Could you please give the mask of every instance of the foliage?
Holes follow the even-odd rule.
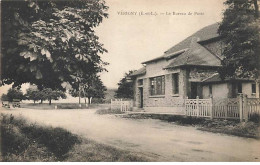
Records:
[[[6,115],[2,115],[1,125],[2,131],[1,138],[3,141],[2,151],[4,157],[8,157],[8,155],[13,155],[17,156],[13,158],[20,158],[21,155],[25,157],[19,161],[26,161],[25,159],[29,159],[27,161],[33,161],[35,158],[40,157],[40,161],[43,161],[44,158],[47,161],[55,161],[59,160],[60,161],[65,159],[67,154],[72,148],[76,144],[80,143],[80,139],[75,135],[61,128],[43,127],[33,124],[29,124],[22,118],[16,118],[10,114],[10,117]],[[28,151],[33,150],[31,149],[36,149],[29,155]],[[15,161],[14,159],[11,161]]]
[[[223,50],[224,59],[222,63],[224,67],[219,71],[223,78],[227,76],[228,78],[233,76],[251,78],[249,77],[257,78],[259,73],[260,40],[259,35],[259,23],[260,25],[259,16],[259,12],[258,7],[257,0],[226,0],[225,4],[227,8],[224,13],[224,16],[219,28],[218,33],[223,37],[223,41],[225,46]]]
[[[98,41],[99,37],[95,35],[94,28],[100,24],[104,18],[108,16],[106,12],[108,8],[103,0],[86,0],[61,1],[49,0],[45,1],[31,0],[23,0],[19,1],[4,1],[1,3],[2,7],[2,39],[3,69],[2,84],[10,84],[14,82],[14,86],[18,86],[24,83],[29,82],[38,86],[40,90],[44,88],[60,89],[69,88],[72,83],[76,81],[76,76],[84,75],[95,74],[104,70],[104,66],[108,63],[103,62],[99,54],[106,52],[102,44]]]
[[[135,71],[130,71],[127,73],[125,73],[125,75],[120,81],[118,84],[118,88],[116,92],[115,97],[120,98],[133,98],[133,87],[134,83],[133,81],[129,82],[128,79],[129,75],[133,73]]]
[[[260,124],[260,115],[256,113],[255,113],[251,115],[249,119],[249,121],[253,121],[252,122]]]
[[[8,101],[12,102],[14,100],[12,99],[17,99],[21,100],[25,99],[25,98],[21,90],[17,88],[10,88],[7,93],[8,94],[3,94],[1,97],[2,100],[4,101]]]
[[[1,99],[3,101],[8,101],[8,98],[6,94],[2,94]]]
[[[64,99],[66,98],[66,94],[62,91],[58,90],[53,90],[50,88],[44,88],[41,92],[40,90],[41,96],[42,98],[40,99],[44,100],[48,100],[50,105],[51,103],[51,101],[54,100],[58,100],[60,98]]]
[[[40,91],[36,88],[33,88],[31,87],[26,90],[26,95],[25,95],[28,100],[33,100],[35,104],[35,101],[41,100],[42,99],[42,95]]]
[[[79,97],[79,93],[81,97],[87,97],[89,100],[89,104],[90,102],[90,98],[99,98],[103,99],[105,96],[105,91],[107,90],[100,78],[100,77],[96,75],[92,75],[92,76],[88,78],[84,78],[79,85],[81,86],[79,88],[78,86],[73,88],[75,90],[71,90],[70,93],[71,93],[73,97]],[[73,85],[77,85],[79,84],[75,84]]]

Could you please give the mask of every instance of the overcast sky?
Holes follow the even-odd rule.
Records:
[[[124,75],[124,73],[130,70],[138,69],[142,67],[141,62],[160,56],[168,49],[195,32],[205,26],[221,21],[224,6],[223,5],[223,0],[106,0],[106,2],[109,7],[109,18],[104,20],[96,29],[96,33],[100,37],[100,41],[108,51],[108,53],[102,55],[102,59],[110,64],[107,68],[108,72],[100,74],[105,85],[109,88],[117,88],[117,84]],[[9,86],[0,87],[0,93],[6,93]],[[145,15],[139,16],[140,12],[151,12],[158,15]],[[28,85],[23,85],[22,89],[24,93]],[[173,12],[178,13],[187,14],[185,15],[173,15]],[[201,13],[203,15],[194,15],[194,12]],[[128,15],[124,14],[128,11]],[[166,15],[166,11],[170,15]],[[192,15],[188,15],[189,11]]]
[[[106,1],[109,8],[109,18],[104,20],[96,30],[97,35],[100,37],[100,41],[108,51],[108,53],[102,55],[102,59],[110,64],[107,68],[109,72],[100,74],[105,85],[109,88],[117,88],[117,84],[124,75],[124,73],[142,67],[141,62],[160,56],[168,49],[195,32],[205,26],[221,21],[224,6],[223,5],[223,0],[144,0],[108,0]],[[159,14],[157,15],[145,15],[139,16],[139,12],[151,12]],[[121,15],[118,13],[124,13],[126,12],[137,12],[136,15]],[[186,13],[186,15],[173,15],[173,12],[178,13]],[[203,15],[194,15],[194,12],[203,13]],[[166,12],[172,14],[166,16]],[[188,15],[189,11],[193,15]]]

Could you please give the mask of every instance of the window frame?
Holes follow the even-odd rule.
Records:
[[[158,76],[149,78],[149,82],[150,96],[165,95],[165,75],[160,75],[162,76]],[[159,87],[160,89],[157,88]]]

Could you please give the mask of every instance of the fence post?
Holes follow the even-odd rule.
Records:
[[[110,110],[112,110],[112,104],[113,100],[111,98]]]
[[[211,94],[210,99],[210,119],[213,119],[213,98]]]
[[[199,117],[199,96],[196,96],[196,100],[197,110],[197,117]]]
[[[247,95],[245,95],[244,100],[243,106],[244,104],[243,109],[245,121],[246,123],[248,120],[248,107],[247,103],[248,99],[247,101]]]
[[[122,103],[122,99],[120,99],[120,110],[122,113],[122,105],[123,107]]]
[[[239,96],[239,110],[240,122],[244,121],[243,120],[243,96],[241,93]]]
[[[186,104],[187,102],[188,96],[186,96],[186,99],[184,101],[185,115],[186,117],[188,114],[188,109]]]

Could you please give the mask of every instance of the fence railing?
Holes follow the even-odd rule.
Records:
[[[215,99],[212,98],[208,99],[199,99],[198,97],[195,99],[185,99],[185,105],[186,115],[189,116],[205,117],[216,118],[223,118],[227,119],[229,118],[236,119],[240,119],[240,121],[246,120],[244,121],[246,121],[254,114],[259,114],[260,116],[260,99],[258,98],[249,98],[248,99],[246,95],[241,95],[237,98],[233,98]]]
[[[212,99],[200,99],[196,98],[198,99],[186,99],[185,102],[186,115],[190,116],[205,117],[210,117],[212,113]]]
[[[115,100],[111,99],[111,109],[115,110],[119,110],[123,112],[131,111],[133,108],[133,101],[131,100],[115,99],[113,99]]]

